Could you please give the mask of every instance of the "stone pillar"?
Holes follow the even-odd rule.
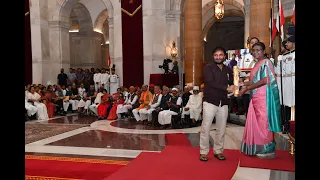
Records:
[[[187,0],[185,6],[185,15],[184,19],[185,25],[185,83],[192,83],[195,85],[200,85],[203,81],[202,69],[203,67],[202,63],[203,61],[203,49],[202,26],[202,1],[198,0]]]
[[[37,83],[36,84],[40,83],[46,85],[47,85],[48,78],[45,78],[44,76],[51,73],[50,70],[48,73],[47,68],[50,63],[51,63],[50,58],[50,39],[48,35],[49,33],[49,28],[48,17],[46,13],[48,9],[48,2],[44,0],[45,1],[41,1],[31,0],[32,5],[30,8],[30,18],[32,50],[32,75],[33,83]],[[56,83],[56,76],[60,71],[60,69],[56,75],[55,73],[55,81],[52,83]]]
[[[270,54],[270,46],[269,48],[270,40],[270,33],[269,26],[270,16],[271,0],[250,0],[250,37],[254,36],[259,38],[261,42],[263,42],[266,46],[266,53]]]
[[[50,62],[46,64],[43,67],[43,71],[47,73],[43,73],[43,81],[47,83],[52,82],[56,83],[57,79],[57,76],[60,72],[60,68],[64,68],[65,72],[69,72],[70,64],[70,53],[69,32],[69,22],[59,21],[50,21],[49,24],[49,34],[50,44],[49,48],[50,52]],[[61,42],[62,38],[65,41]]]
[[[122,26],[121,7],[121,3],[115,3],[113,4],[114,14],[112,24],[110,20],[109,23],[109,36],[110,46],[111,66],[114,64],[116,65],[116,73],[120,78],[120,86],[124,85],[123,84],[123,73],[122,68],[123,60],[122,41]],[[111,36],[114,35],[113,37]]]
[[[247,48],[247,40],[249,36],[250,32],[250,0],[244,0],[244,15],[245,19],[244,23],[245,21],[244,30],[244,48]]]
[[[163,73],[163,71],[158,67],[163,63],[163,59],[172,57],[164,56],[164,52],[166,52],[166,47],[171,46],[172,40],[177,40],[171,38],[171,43],[165,38],[167,33],[167,32],[171,30],[171,25],[170,27],[166,26],[167,17],[167,13],[171,13],[165,11],[166,2],[161,0],[143,0],[142,13],[143,11],[143,52],[144,60],[143,64],[144,70],[144,84],[150,84],[150,74]]]

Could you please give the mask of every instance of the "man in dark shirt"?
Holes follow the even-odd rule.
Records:
[[[64,72],[64,70],[62,67],[61,72],[62,73],[58,74],[57,79],[58,82],[57,82],[60,86],[64,85],[65,87],[67,85],[68,77]]]
[[[233,72],[233,66],[237,66],[237,62],[238,63],[235,58],[236,58],[236,54],[233,53],[232,55],[232,59],[230,61],[228,65],[228,66]]]
[[[226,50],[221,47],[216,47],[213,51],[213,63],[208,64],[204,67],[203,74],[204,79],[203,102],[203,119],[201,127],[200,138],[200,161],[208,161],[207,155],[209,151],[209,134],[213,119],[216,118],[216,129],[214,145],[214,156],[219,160],[225,160],[223,153],[224,148],[223,148],[226,125],[228,114],[228,106],[229,102],[227,96],[228,92],[232,92],[234,90],[233,79],[233,74],[231,69],[223,64],[226,59]]]

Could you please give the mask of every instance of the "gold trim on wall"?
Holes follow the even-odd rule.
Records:
[[[121,7],[122,12],[123,12],[130,16],[131,18],[133,16],[141,9],[142,5],[141,5],[132,13],[130,13],[126,10],[122,8]]]

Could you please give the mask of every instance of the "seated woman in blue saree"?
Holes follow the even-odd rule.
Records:
[[[281,132],[280,107],[280,103],[279,92],[275,77],[274,67],[272,62],[265,56],[265,45],[261,42],[254,44],[252,48],[253,55],[257,62],[250,73],[250,80],[244,83],[240,83],[240,86],[246,86],[240,90],[239,95],[244,94],[247,90],[251,90],[251,99],[248,111],[244,133],[241,148],[241,152],[247,155],[254,156],[261,158],[275,158],[275,149],[274,132]]]

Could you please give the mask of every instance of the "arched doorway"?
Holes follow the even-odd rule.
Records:
[[[203,16],[203,27],[204,49],[204,62],[208,63],[212,62],[212,51],[215,46],[220,46],[228,50],[243,49],[244,41],[244,25],[245,27],[244,21],[245,21],[244,17],[243,6],[239,3],[231,2],[231,5],[229,1],[225,1],[225,14],[223,19],[217,20],[214,16],[214,9],[213,2],[209,1],[206,5],[204,5],[202,10]]]

